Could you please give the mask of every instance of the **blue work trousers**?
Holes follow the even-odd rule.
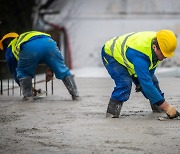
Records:
[[[115,82],[115,86],[113,91],[111,95],[111,100],[119,101],[120,102],[124,102],[128,100],[129,99],[132,87],[132,82],[137,86],[140,84],[137,78],[132,77],[124,66],[117,62],[113,57],[106,54],[103,46],[101,56],[102,54],[102,59],[103,63],[109,74],[114,81]],[[161,94],[163,97],[164,95],[164,93],[162,93],[159,87],[159,83],[155,75],[153,75],[152,78],[153,83],[158,90]],[[148,99],[144,93],[141,89],[142,94]]]
[[[56,43],[52,38],[45,36],[42,37],[38,37],[31,40],[21,45],[21,49],[20,51],[18,65],[16,70],[18,79],[24,78],[25,77],[30,76],[33,78],[38,64],[43,63],[47,65],[54,73],[57,79],[62,79],[66,77],[71,75],[69,68],[65,65],[63,57]]]

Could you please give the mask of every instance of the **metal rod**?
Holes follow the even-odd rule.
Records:
[[[36,89],[36,74],[34,77],[34,89]]]
[[[53,79],[52,77],[51,86],[51,90],[52,96],[54,92],[53,89]]]
[[[47,83],[46,76],[47,66],[45,66],[45,82],[46,94],[47,97],[48,93],[48,89],[47,91],[48,87],[47,89]]]
[[[12,79],[12,95],[14,95],[14,79]]]
[[[9,77],[8,79],[8,97],[9,95]]]
[[[2,75],[2,62],[0,62],[0,76],[1,88],[1,96],[3,93],[3,88]]]

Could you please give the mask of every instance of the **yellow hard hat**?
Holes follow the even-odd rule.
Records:
[[[161,31],[157,32],[156,37],[157,35],[157,40],[161,51],[165,58],[166,57],[168,58],[173,56],[174,54],[174,52],[177,46],[177,40],[175,35],[174,32],[173,32],[170,30],[159,30]]]
[[[0,41],[0,50],[3,50],[3,43],[2,43],[5,39],[10,38],[15,38],[19,36],[17,33],[13,32],[12,32],[10,33],[9,33],[3,36],[3,37]]]

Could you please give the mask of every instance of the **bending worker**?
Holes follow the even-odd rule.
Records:
[[[30,32],[26,32],[19,35],[16,33],[9,33],[4,36],[0,41],[0,49],[4,51],[6,51],[5,56],[11,73],[15,80],[20,86],[22,90],[22,93],[24,97],[24,100],[33,100],[32,87],[32,78],[34,77],[36,69],[39,63],[43,63],[47,65],[50,69],[47,74],[46,73],[46,77],[47,81],[51,79],[53,76],[52,72],[50,70],[52,70],[57,78],[63,81],[63,82],[71,95],[73,100],[76,100],[79,96],[75,82],[75,81],[68,67],[65,65],[63,57],[56,43],[51,37],[50,35],[42,32],[34,31],[28,31]]]
[[[136,90],[142,92],[145,97],[149,100],[153,110],[154,111],[161,109],[163,111],[167,114],[169,118],[175,118],[179,116],[179,114],[177,110],[165,101],[164,94],[160,89],[159,85],[158,80],[155,75],[155,70],[158,65],[163,59],[172,57],[176,48],[177,44],[177,40],[175,35],[172,31],[168,30],[161,30],[157,32],[151,31],[138,32],[134,33],[129,33],[121,36],[115,37],[106,42],[102,50],[102,59],[103,63],[109,74],[114,81],[115,82],[115,86],[108,104],[106,116],[109,117],[118,118],[123,104],[123,102],[127,101],[129,98],[132,86],[132,81],[136,86]]]

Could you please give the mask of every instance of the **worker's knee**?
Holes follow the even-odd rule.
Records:
[[[122,95],[120,100],[121,102],[125,102],[129,99],[130,95],[131,94],[126,94]]]
[[[113,91],[111,98],[114,100],[121,101],[119,102],[124,102],[128,100],[130,96],[130,91],[115,91],[117,90]]]

